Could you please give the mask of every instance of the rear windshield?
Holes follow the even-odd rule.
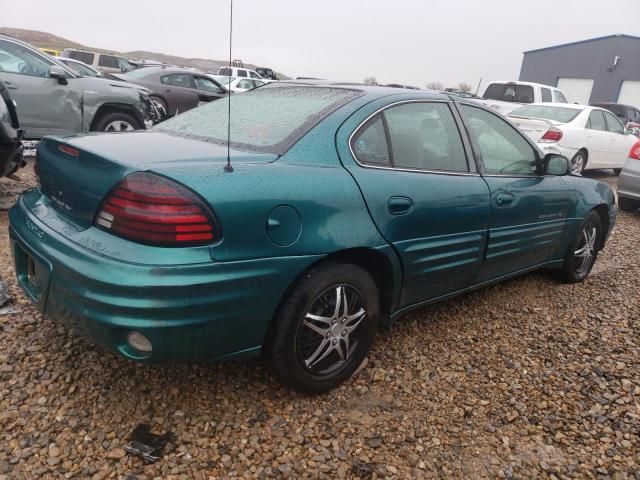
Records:
[[[310,129],[336,109],[360,95],[361,91],[348,89],[307,86],[287,86],[270,85],[239,95],[232,95],[186,112],[155,126],[152,130],[162,131],[227,145],[228,112],[228,101],[231,97],[231,147],[236,149],[270,153],[282,154]]]
[[[147,76],[161,69],[158,67],[141,67],[134,70],[129,71],[122,76],[137,79],[142,78]]]
[[[531,105],[522,107],[515,110],[508,115],[513,116],[517,116],[531,118],[537,118],[554,121],[562,123],[566,123],[571,121],[584,109],[579,109],[563,107],[542,106],[538,105]]]
[[[488,86],[484,94],[483,98],[508,102],[527,103],[534,103],[534,94],[533,87],[528,85],[507,84],[493,83]]]

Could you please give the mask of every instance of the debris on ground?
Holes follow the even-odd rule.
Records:
[[[138,456],[151,463],[156,462],[162,455],[167,444],[174,442],[173,434],[170,431],[160,435],[151,433],[151,426],[148,424],[140,424],[133,431],[129,439],[129,443],[125,445],[124,450]]]

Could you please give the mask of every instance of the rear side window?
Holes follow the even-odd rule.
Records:
[[[565,97],[561,91],[555,90],[554,92],[555,98],[555,102],[558,103],[568,103]]]
[[[370,120],[357,131],[351,141],[351,147],[358,162],[364,165],[388,167],[392,166],[390,160],[389,150],[386,133],[381,114],[378,114]]]
[[[225,68],[220,68],[218,72],[218,75],[223,76],[229,76],[229,77],[233,76],[233,73],[231,69],[230,68],[224,67]]]
[[[551,90],[547,88],[541,88],[541,98],[542,102],[552,102],[552,99]]]
[[[607,130],[603,114],[603,112],[599,110],[595,110],[590,113],[589,118],[587,125],[587,128],[594,130],[606,131]]]
[[[511,125],[498,116],[479,108],[463,104],[462,110],[481,154],[486,173],[504,175],[531,175],[536,173],[536,156],[534,148]]]
[[[195,88],[193,81],[192,76],[188,74],[169,74],[161,77],[161,83],[178,87],[189,88]]]
[[[309,130],[333,111],[362,94],[361,90],[353,89],[307,86],[277,85],[272,84],[233,97],[230,129],[231,147],[242,150],[268,153],[283,154]],[[151,129],[226,145],[227,143],[228,113],[228,103],[230,96],[188,111],[159,124]]]
[[[238,69],[237,74],[238,77],[247,77],[247,72],[244,70]]]
[[[507,84],[494,83],[489,85],[483,97],[485,99],[490,99],[508,102],[527,103],[534,103],[534,92],[533,87],[529,85]]]
[[[116,69],[120,69],[120,65],[118,61],[118,58],[114,56],[101,54],[99,57],[99,60],[98,65],[102,67],[112,68]]]
[[[94,61],[94,55],[93,53],[77,51],[71,51],[68,56],[73,59],[78,60],[89,65],[92,65]]]

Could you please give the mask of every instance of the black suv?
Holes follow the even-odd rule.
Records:
[[[9,94],[9,92],[5,85],[0,80],[0,176],[10,175],[25,164],[22,155],[23,148],[21,142],[22,132],[19,126],[15,105]]]
[[[616,103],[601,102],[599,103],[594,103],[591,105],[608,110],[618,117],[625,127],[629,123],[633,123],[640,124],[640,111],[639,109],[629,105],[620,104]]]

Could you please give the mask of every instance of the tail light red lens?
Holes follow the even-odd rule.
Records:
[[[631,149],[629,153],[629,158],[633,159],[640,160],[640,141],[637,141]]]
[[[209,244],[220,239],[220,231],[214,217],[204,203],[197,195],[181,185],[164,177],[149,173],[135,173],[122,180],[107,196],[103,202],[94,222],[96,227],[132,241],[155,246],[178,247]]]
[[[547,142],[551,143],[560,141],[561,140],[563,136],[563,132],[559,129],[554,127],[550,127],[540,140],[540,142]]]

